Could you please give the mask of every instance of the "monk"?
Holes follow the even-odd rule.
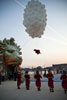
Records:
[[[24,75],[26,82],[25,81],[26,84],[26,89],[29,90],[30,88],[30,74],[29,76],[28,71],[25,72],[25,77]]]
[[[20,89],[21,81],[21,69],[19,65],[17,67],[17,88]]]
[[[42,90],[40,89],[41,87],[41,80],[39,80],[43,77],[39,74],[39,71],[36,71],[36,75],[35,73],[34,77],[36,80],[36,86],[38,91]]]
[[[67,78],[66,71],[63,71],[63,73],[60,78],[62,81],[62,86],[64,89],[65,94],[67,91]]]
[[[51,71],[49,70],[47,75],[46,76],[48,79],[48,84],[50,91],[50,92],[54,92],[54,88],[53,79],[53,75]]]

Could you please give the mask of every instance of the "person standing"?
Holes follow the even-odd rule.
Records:
[[[5,71],[3,70],[1,74],[2,76],[2,81],[5,81]]]
[[[25,77],[24,75],[26,82],[25,81],[26,84],[26,89],[29,90],[30,88],[30,74],[29,76],[28,71],[25,72]]]
[[[34,77],[36,80],[36,86],[39,92],[41,89],[40,90],[41,87],[41,80],[39,80],[43,77],[39,74],[39,71],[36,71],[36,75],[35,73]]]
[[[17,66],[15,66],[14,71],[14,81],[18,80],[17,79]]]
[[[54,92],[54,86],[53,77],[54,77],[51,71],[49,70],[47,75],[46,76],[48,79],[48,86],[50,90],[50,92]]]
[[[67,91],[67,78],[66,71],[63,71],[63,73],[60,78],[62,81],[62,86],[64,89],[65,94]]]
[[[0,86],[2,82],[2,70],[4,69],[0,68]]]
[[[19,65],[17,67],[17,88],[20,89],[21,81],[21,69]]]
[[[0,70],[0,84],[1,86],[2,77],[1,72],[1,68]]]

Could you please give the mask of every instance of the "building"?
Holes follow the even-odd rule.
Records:
[[[58,72],[56,73],[63,72],[64,69],[67,73],[67,63],[63,64],[53,64],[52,66],[54,71],[55,70]]]

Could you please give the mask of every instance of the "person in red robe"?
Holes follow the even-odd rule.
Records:
[[[25,72],[25,77],[24,75],[26,82],[25,81],[26,84],[26,89],[29,90],[30,88],[30,74],[29,76],[28,71]]]
[[[67,91],[67,78],[66,71],[63,71],[63,73],[60,78],[62,81],[62,86],[64,89],[65,94]]]
[[[46,76],[48,79],[48,84],[50,91],[50,92],[54,92],[54,87],[53,76],[52,72],[49,70],[47,75]]]
[[[17,88],[20,89],[21,81],[21,69],[19,65],[17,67]]]
[[[39,71],[38,70],[34,76],[35,80],[36,78],[36,86],[38,90],[39,91],[40,91],[41,85],[41,80],[39,80],[43,77],[39,74]]]

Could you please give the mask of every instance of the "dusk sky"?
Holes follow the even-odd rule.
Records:
[[[47,16],[47,23],[46,28],[44,32],[44,36],[43,34],[41,38],[34,38],[34,39],[29,36],[27,32],[25,32],[25,26],[23,24],[23,19],[24,9],[29,0],[0,0],[0,40],[3,40],[4,38],[11,39],[9,38],[13,37],[15,38],[15,42],[22,48],[22,55],[23,61],[21,66],[24,67],[35,67],[39,66],[46,67],[53,65],[51,64],[56,64],[67,63],[67,0],[39,0],[42,4],[46,4],[45,5]],[[37,55],[33,50],[35,49],[40,49],[41,53],[42,54]]]

